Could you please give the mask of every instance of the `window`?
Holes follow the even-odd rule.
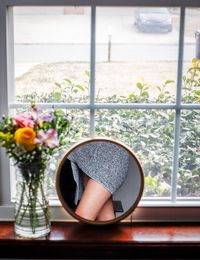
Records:
[[[0,5],[0,55],[1,113],[14,113],[18,110],[26,108],[31,100],[36,101],[42,107],[49,109],[53,105],[61,109],[67,109],[74,118],[72,122],[73,130],[70,137],[69,146],[85,137],[97,135],[117,138],[131,147],[140,159],[145,173],[145,189],[143,199],[135,214],[135,219],[169,219],[165,210],[161,211],[159,207],[171,207],[174,213],[173,218],[195,219],[193,210],[199,210],[200,185],[199,152],[200,123],[199,104],[200,97],[199,82],[200,61],[192,58],[200,58],[200,35],[198,25],[200,8],[194,8],[193,1],[187,6],[183,6],[182,2],[177,0],[173,5],[166,0],[160,1],[162,3],[141,1],[139,7],[137,1],[118,1],[118,6],[114,5],[112,0],[101,3],[93,0],[91,5],[86,1],[82,0],[78,1],[76,6],[72,6],[70,1],[63,0],[58,3],[51,0],[40,2],[39,7],[37,1],[32,0],[24,5],[23,1],[14,1],[10,0]],[[13,194],[13,174],[9,175],[9,162],[1,150],[1,188],[0,199],[3,219],[11,209],[10,198]],[[52,174],[50,190],[52,205],[55,205],[55,217],[63,218],[54,187],[55,181],[55,166],[52,162],[50,169]],[[184,207],[190,207],[189,215],[183,215]],[[78,124],[79,131],[75,132]]]

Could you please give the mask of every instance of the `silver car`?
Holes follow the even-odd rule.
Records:
[[[139,31],[146,32],[171,32],[172,30],[172,18],[167,8],[156,8],[147,7],[143,8],[139,8],[137,14],[136,12],[136,17],[135,24],[137,27]]]

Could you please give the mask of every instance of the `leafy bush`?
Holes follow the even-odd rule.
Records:
[[[117,138],[130,146],[140,159],[145,173],[145,196],[158,196],[156,197],[170,196],[171,188],[173,151],[174,139],[175,110],[164,109],[160,110],[154,109],[99,109],[95,111],[95,127],[96,135]],[[178,175],[178,196],[200,196],[200,113],[196,110],[186,110],[181,112],[181,122],[180,151]],[[17,100],[21,102],[43,102],[70,103],[74,102],[81,103],[86,103],[89,99],[88,90],[90,73],[86,71],[86,79],[84,85],[75,84],[73,81],[67,78],[60,82],[55,83],[56,89],[48,94],[39,95],[34,93],[17,97]],[[131,93],[127,96],[119,96],[115,95],[105,98],[98,98],[96,102],[103,103],[171,103],[175,102],[175,95],[168,90],[168,86],[171,85],[176,88],[174,81],[170,80],[165,81],[161,86],[155,86],[158,92],[154,97],[150,97],[150,91],[149,86],[142,78],[136,85],[137,91]],[[182,103],[198,103],[200,100],[200,60],[193,58],[191,66],[183,77],[182,98]],[[89,114],[87,110],[82,110],[72,109],[68,111],[74,119],[72,126],[70,139],[75,142],[81,138],[89,135]]]

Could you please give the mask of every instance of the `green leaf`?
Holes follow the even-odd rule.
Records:
[[[66,78],[64,78],[64,81],[68,82],[71,86],[72,85],[72,81],[70,79]]]
[[[164,94],[159,94],[159,98],[164,98]]]
[[[146,92],[144,92],[140,95],[144,96],[149,97],[149,93],[145,91]]]
[[[83,87],[80,85],[76,85],[76,89],[77,88],[82,91],[86,90],[83,88],[85,87]]]
[[[146,176],[148,177],[145,177],[145,185],[149,185],[150,186],[154,189],[156,189],[157,185],[157,182],[155,178],[150,176]]]
[[[58,82],[53,83],[60,88],[61,88],[61,84]]]
[[[87,69],[85,72],[85,74],[89,77],[90,77],[90,73]]]
[[[166,85],[172,83],[174,83],[174,80],[166,80],[164,84]]]
[[[161,91],[161,87],[160,86],[156,86],[156,88],[160,91]]]
[[[139,81],[136,85],[138,88],[138,89],[142,90],[143,86]]]
[[[134,93],[130,93],[132,94],[128,94],[130,95],[127,97],[132,98],[136,97]]]
[[[151,133],[150,132],[149,136],[155,139],[157,139],[159,136]]]
[[[200,96],[200,90],[195,90],[194,93],[198,96]]]
[[[58,102],[61,98],[61,93],[59,92],[54,92],[53,95],[54,97]]]
[[[200,61],[200,59],[196,58],[193,58],[192,61],[192,63],[195,63]]]
[[[183,90],[190,90],[190,88],[184,87]]]

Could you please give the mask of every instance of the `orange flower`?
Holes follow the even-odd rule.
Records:
[[[34,150],[36,146],[35,139],[36,134],[34,130],[32,128],[26,127],[25,128],[21,128],[17,129],[15,133],[14,138],[17,144],[18,144],[23,147],[28,151],[30,151]]]

